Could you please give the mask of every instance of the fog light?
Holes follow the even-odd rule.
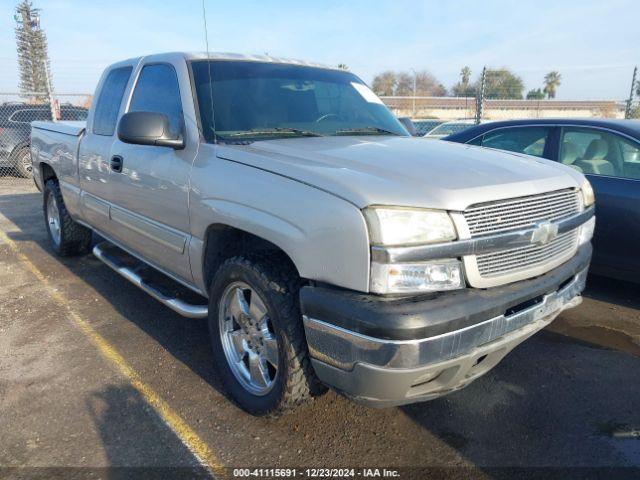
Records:
[[[595,225],[595,217],[592,217],[580,227],[579,238],[579,245],[587,244],[592,238],[594,233]]]
[[[372,263],[371,274],[371,292],[384,294],[391,293],[415,293],[458,289],[464,286],[461,263],[457,260],[452,259],[423,263],[399,264],[388,264]]]

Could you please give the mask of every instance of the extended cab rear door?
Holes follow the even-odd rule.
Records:
[[[93,107],[88,117],[86,132],[80,143],[78,168],[80,190],[79,194],[82,219],[102,234],[113,235],[113,226],[110,221],[110,206],[107,199],[111,197],[110,191],[113,177],[110,165],[110,153],[115,139],[117,122],[124,103],[125,94],[131,81],[135,63],[125,63],[115,65],[105,72],[97,88]]]
[[[136,69],[131,90],[122,113],[137,111],[162,113],[169,118],[171,129],[183,136],[186,147],[177,150],[170,147],[128,144],[121,141],[115,136],[110,150],[111,166],[109,174],[109,187],[102,197],[109,202],[113,237],[148,262],[177,277],[190,283],[192,279],[188,253],[190,235],[188,205],[191,167],[199,146],[199,134],[194,120],[195,116],[186,61],[181,57],[168,57],[163,54],[161,61],[148,56]]]

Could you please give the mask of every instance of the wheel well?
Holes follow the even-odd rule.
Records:
[[[248,232],[222,224],[216,224],[209,227],[206,232],[205,239],[204,259],[203,272],[205,284],[208,289],[215,273],[223,262],[229,258],[239,255],[262,254],[268,253],[270,258],[275,258],[279,261],[288,263],[294,273],[299,276],[299,272],[290,257],[278,246],[262,238]]]
[[[41,174],[42,182],[43,186],[50,179],[56,179],[57,177],[52,167],[49,165],[45,163],[40,163]]]

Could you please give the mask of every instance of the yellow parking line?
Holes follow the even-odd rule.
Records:
[[[85,320],[70,307],[68,299],[50,284],[46,277],[30,259],[20,251],[16,243],[8,237],[4,231],[0,231],[0,241],[8,245],[17,256],[40,281],[44,286],[51,297],[58,305],[67,310],[69,316],[73,322],[89,339],[103,356],[119,370],[157,413],[205,468],[215,475],[218,474],[222,475],[224,467],[208,446],[190,426],[153,389],[141,379],[140,375],[131,367],[118,351]]]

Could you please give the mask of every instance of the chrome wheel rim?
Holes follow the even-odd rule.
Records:
[[[270,392],[274,387],[278,373],[278,366],[279,356],[276,336],[264,302],[254,289],[244,282],[234,282],[225,289],[221,298],[219,310],[219,328],[222,346],[229,366],[233,374],[243,388],[253,395],[262,396]]]
[[[49,193],[47,200],[47,206],[46,210],[47,214],[47,222],[50,233],[53,240],[57,247],[60,243],[60,236],[61,238],[59,212],[57,204],[55,199],[52,193]]]
[[[30,152],[27,151],[22,154],[22,156],[19,161],[20,161],[23,167],[24,171],[30,174],[31,174],[32,170],[32,165]]]

